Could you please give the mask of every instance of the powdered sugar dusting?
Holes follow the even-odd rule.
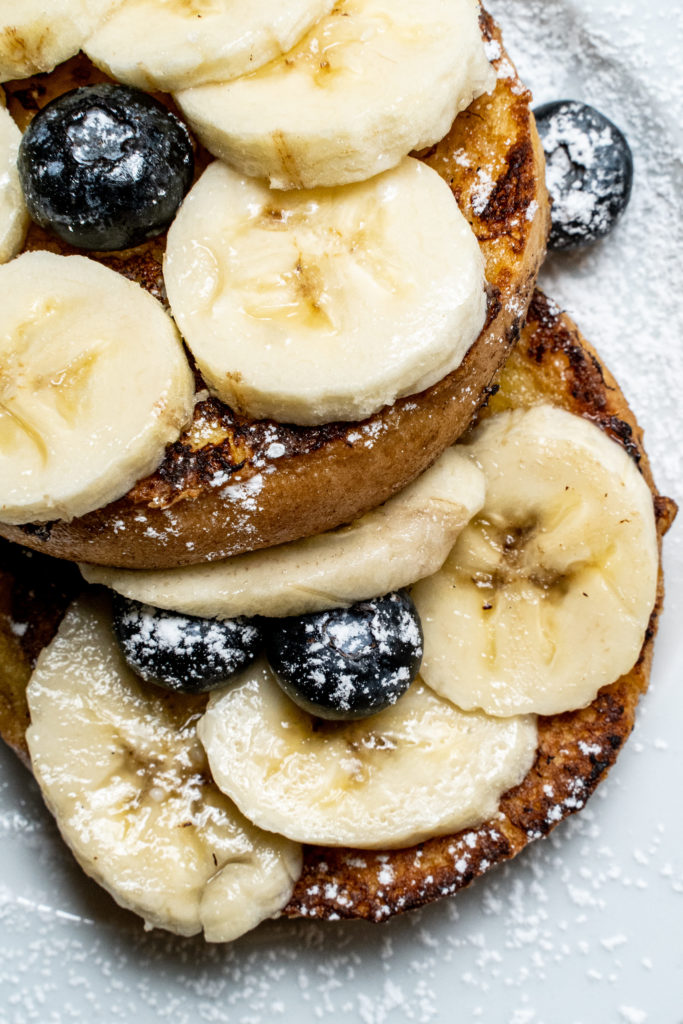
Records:
[[[404,592],[397,592],[350,607],[308,614],[293,620],[285,620],[277,630],[277,641],[267,653],[286,690],[295,701],[303,700],[303,706],[312,705],[324,716],[323,708],[335,716],[346,717],[350,712],[365,715],[397,702],[416,675],[423,654],[423,639],[418,617],[411,600]]]
[[[250,620],[240,619],[217,621],[196,618],[162,610],[151,606],[118,598],[115,605],[114,621],[118,640],[127,661],[143,678],[152,681],[162,680],[169,688],[190,692],[207,688],[210,683],[226,678],[252,660],[262,641],[260,630]]]
[[[618,206],[617,197],[625,201],[629,184],[628,163],[620,134],[611,124],[597,119],[590,108],[570,100],[554,110],[554,114],[540,118],[539,129],[546,156],[546,181],[553,204],[552,210],[553,236],[564,245],[581,242],[587,237],[603,237],[613,225]],[[616,154],[622,154],[622,160],[617,159]]]
[[[679,444],[675,443],[680,422],[678,395],[673,390],[662,387],[662,358],[666,359],[666,372],[678,381],[683,373],[683,347],[680,343],[681,305],[671,272],[683,245],[683,228],[680,214],[682,139],[679,112],[683,106],[683,79],[673,71],[667,78],[666,91],[660,91],[662,64],[673,57],[664,40],[679,37],[683,27],[683,11],[670,6],[635,19],[630,5],[610,1],[597,5],[538,0],[496,0],[488,6],[503,24],[506,46],[513,53],[522,78],[533,88],[535,105],[559,99],[576,99],[593,105],[624,131],[633,152],[635,171],[631,204],[611,236],[580,253],[551,255],[541,273],[541,285],[576,321],[616,375],[644,428],[660,488],[675,496],[681,477],[682,458]],[[661,54],[649,42],[660,36]]]

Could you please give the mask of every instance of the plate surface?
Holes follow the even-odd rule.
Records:
[[[14,1024],[77,1021],[230,1021],[252,1024],[360,1021],[369,1024],[462,1020],[509,1024],[683,1024],[683,948],[678,939],[683,918],[683,815],[679,814],[683,753],[679,724],[683,719],[683,651],[679,624],[683,616],[683,515],[664,542],[668,597],[658,640],[651,688],[642,703],[637,727],[611,774],[582,812],[518,858],[455,898],[379,926],[356,923],[273,922],[226,949],[141,930],[138,920],[118,909],[71,861],[30,777],[5,748],[0,753],[0,1021]],[[669,43],[683,37],[683,14],[661,0],[644,5],[578,0],[490,0],[488,6],[502,24],[507,46],[538,101],[573,97],[593,103],[624,129],[634,149],[636,178],[632,203],[614,235],[584,254],[549,259],[540,283],[573,316],[619,380],[646,433],[646,442],[660,490],[682,502],[683,459],[678,435],[683,426],[675,383],[683,380],[683,311],[674,291],[674,273],[683,248],[680,214],[682,152],[680,54]]]

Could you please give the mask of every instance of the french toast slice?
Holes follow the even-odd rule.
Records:
[[[496,381],[497,391],[480,410],[476,422],[504,410],[549,403],[592,421],[623,447],[635,461],[652,492],[660,551],[660,565],[657,598],[638,660],[630,671],[603,689],[586,709],[539,718],[539,744],[535,763],[521,784],[502,796],[498,817],[456,835],[434,838],[409,849],[384,851],[307,848],[304,869],[285,914],[292,917],[363,918],[377,921],[457,892],[498,864],[512,858],[534,840],[547,835],[560,821],[582,808],[615,761],[634,724],[637,702],[648,687],[656,630],[664,596],[660,545],[676,514],[676,504],[658,493],[643,445],[642,432],[618,384],[570,318],[538,290],[534,293],[525,329]]]
[[[481,28],[499,78],[493,95],[481,97],[458,116],[446,139],[420,156],[444,177],[476,234],[485,258],[489,292],[487,324],[457,370],[421,394],[404,398],[361,423],[335,423],[309,428],[245,419],[216,399],[207,397],[196,405],[193,425],[167,451],[159,468],[117,501],[74,520],[11,526],[0,524],[0,536],[57,557],[126,568],[163,568],[212,560],[329,530],[380,504],[412,480],[464,431],[518,335],[545,250],[549,219],[543,156],[530,107],[531,98],[518,79],[493,20],[482,14]],[[6,85],[8,107],[23,128],[36,110],[71,87],[105,79],[81,56],[48,74]],[[93,256],[141,284],[163,301],[165,297],[161,268],[164,238],[122,253]],[[71,253],[67,246],[33,225],[25,247]],[[207,154],[199,153],[198,166],[206,164]]]
[[[460,890],[495,865],[516,855],[530,842],[547,834],[560,820],[581,808],[613,763],[632,728],[638,700],[647,688],[658,619],[662,606],[663,586],[660,568],[658,596],[639,659],[631,671],[602,689],[589,708],[539,719],[539,746],[535,763],[522,783],[502,798],[499,817],[457,835],[431,839],[408,849],[377,851],[305,847],[303,873],[284,912],[289,917],[362,918],[377,921]],[[502,410],[550,403],[593,421],[628,452],[640,469],[652,493],[660,542],[677,512],[674,503],[658,494],[643,446],[641,431],[618,385],[573,323],[538,291],[531,304],[528,322],[496,384],[497,390],[479,412],[480,419]],[[37,655],[53,636],[67,606],[83,584],[74,566],[3,542],[0,551],[0,736],[29,764],[25,735],[29,720],[25,691]]]

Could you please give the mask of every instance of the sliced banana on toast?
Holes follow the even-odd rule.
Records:
[[[398,163],[408,152],[431,145],[445,136],[458,112],[495,85],[495,75],[485,55],[479,23],[480,7],[475,0],[339,0],[329,15],[321,19],[296,46],[261,69],[231,82],[206,85],[176,93],[178,104],[207,149],[245,174],[265,178],[276,188],[306,188],[335,185],[366,179]]]
[[[203,931],[207,941],[231,941],[285,907],[301,868],[301,847],[282,838],[265,834],[247,821],[212,782],[195,728],[204,702],[146,687],[126,667],[111,632],[107,602],[84,598],[70,607],[53,642],[42,652],[27,690],[32,722],[27,734],[32,768],[64,838],[84,870],[125,907],[138,913],[151,925],[187,936]]]
[[[417,480],[378,509],[371,511],[346,527],[301,540],[217,562],[166,570],[124,570],[84,565],[80,568],[87,582],[103,584],[134,600],[187,614],[215,618],[246,616],[290,616],[342,606],[400,589],[436,571],[443,564],[458,534],[484,503],[484,477],[478,467],[451,447]]]
[[[532,715],[498,720],[480,713],[464,713],[429,689],[418,678],[396,704],[377,714],[361,721],[325,722],[301,710],[282,692],[265,660],[246,670],[232,685],[211,695],[206,713],[197,726],[216,783],[255,824],[301,842],[364,848],[400,847],[477,824],[496,812],[501,795],[524,778],[535,758],[537,743],[536,721]]]
[[[102,19],[114,9],[122,0],[35,0],[0,0],[0,81],[27,77],[40,72],[47,72],[77,53]]]
[[[640,652],[657,593],[658,545],[651,491],[627,452],[590,421],[547,404],[501,413],[484,422],[464,449],[486,474],[486,504],[461,535],[441,571],[417,584],[412,594],[422,620],[426,647],[421,673],[429,685],[464,709],[481,708],[490,714],[503,716],[532,712],[549,715],[587,706],[601,689],[632,668]]]
[[[95,261],[79,256],[60,256],[47,252],[29,252],[0,267],[0,364],[0,521],[12,524],[58,519],[69,520],[121,496],[139,479],[157,467],[167,443],[175,441],[191,417],[194,401],[194,380],[174,324],[159,302],[137,285]]]
[[[2,92],[0,89],[0,264],[8,261],[21,249],[29,222],[29,218],[23,196],[17,168],[17,158],[21,137],[21,132],[4,106]]]
[[[486,310],[484,262],[477,240],[442,177],[421,162],[407,157],[395,168],[366,182],[332,189],[280,193],[215,161],[188,194],[169,232],[163,273],[172,312],[210,390],[234,409],[249,416],[307,425],[365,418],[400,397],[422,391],[457,367],[483,327]]]
[[[334,0],[268,0],[166,0],[125,0],[116,12],[93,33],[84,48],[91,60],[113,78],[148,91],[161,90],[170,92],[210,82],[225,81],[254,71],[269,61],[279,57],[297,43],[310,27],[333,7]]]

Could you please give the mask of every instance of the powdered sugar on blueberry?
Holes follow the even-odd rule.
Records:
[[[423,652],[422,633],[416,609],[406,592],[398,592],[351,606],[298,617],[266,621],[266,649],[270,663],[281,686],[296,703],[316,716],[340,720],[365,717],[393,704],[400,698],[417,674]]]
[[[633,177],[633,163],[630,148],[622,132],[602,114],[589,105],[575,101],[561,101],[545,104],[535,110],[538,130],[546,157],[546,180],[552,203],[552,227],[549,242],[550,249],[564,249],[575,248],[593,242],[609,233],[627,206],[631,192]]]
[[[114,629],[123,655],[132,669],[146,681],[177,692],[194,693],[206,691],[224,682],[254,659],[261,646],[261,631],[252,620],[242,618],[220,621],[189,616],[156,608],[116,595],[114,602]]]

